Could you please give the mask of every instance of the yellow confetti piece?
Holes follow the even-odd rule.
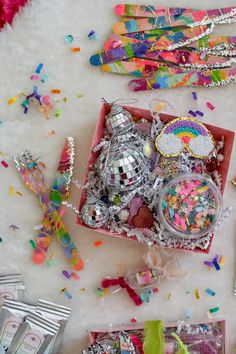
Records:
[[[223,267],[225,263],[225,257],[222,255],[220,258],[219,262],[217,263],[222,267]]]
[[[11,97],[7,102],[9,106],[10,105],[16,102],[17,98],[15,96]]]
[[[199,290],[197,289],[195,289],[194,293],[197,300],[201,299],[200,298]]]
[[[156,107],[155,106],[157,112],[159,112],[165,107],[165,103],[163,102],[161,102],[157,104]]]
[[[81,293],[82,292],[85,292],[86,290],[86,288],[80,288]]]
[[[60,293],[64,293],[67,289],[66,287],[61,289],[60,288]]]
[[[80,98],[84,96],[83,94],[77,94],[77,98]]]
[[[63,99],[63,103],[64,101],[66,103],[68,99],[66,98],[68,97],[64,97]]]
[[[21,192],[17,191],[16,190],[16,194],[20,196],[24,196],[23,195]]]
[[[11,184],[9,187],[9,194],[10,196],[14,196],[15,194],[15,190],[13,186]]]

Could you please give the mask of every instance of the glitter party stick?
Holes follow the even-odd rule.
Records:
[[[128,60],[120,61],[115,62],[102,65],[101,69],[106,72],[110,72],[118,74],[130,75],[138,77],[149,77],[155,75],[159,71],[166,72],[174,75],[175,74],[180,73],[186,70],[183,68],[172,67],[167,63],[151,60],[139,58],[134,57]]]
[[[99,52],[91,57],[90,60],[91,65],[97,66],[115,61],[131,58],[138,55],[142,55],[150,51],[159,50],[172,50],[185,45],[202,37],[210,33],[213,29],[213,25],[208,25],[206,26],[201,26],[177,32],[167,36],[164,35],[158,39],[151,37],[145,41],[133,44],[127,44],[123,46],[103,52]]]
[[[19,158],[14,157],[14,161],[22,179],[26,186],[39,196],[40,204],[45,214],[47,215],[53,230],[59,241],[69,262],[73,266],[75,270],[80,270],[83,266],[82,260],[79,255],[75,245],[72,240],[54,204],[51,200],[49,195],[46,191],[43,174],[39,166],[28,151]]]
[[[119,34],[123,34],[142,31],[147,30],[151,30],[157,28],[166,28],[180,26],[188,26],[193,27],[205,24],[213,23],[217,24],[234,22],[236,19],[236,7],[232,7],[219,9],[214,9],[205,11],[203,10],[195,10],[177,9],[176,13],[174,9],[167,7],[164,12],[159,14],[154,17],[143,18],[137,19],[129,19],[116,23],[113,27],[113,32]]]
[[[202,71],[192,70],[186,70],[186,72],[174,75],[169,74],[160,72],[156,76],[148,78],[144,78],[132,80],[129,83],[129,89],[132,91],[150,90],[154,89],[169,88],[185,87],[190,86],[206,86],[210,87],[219,86],[228,83],[236,81],[236,67],[229,69],[218,69]]]
[[[62,201],[66,200],[69,196],[69,189],[74,167],[74,142],[72,137],[68,137],[64,145],[58,167],[56,175],[49,195],[51,201],[56,209],[59,210]],[[33,261],[38,263],[45,260],[45,256],[52,239],[53,233],[52,227],[47,212],[44,216],[39,234],[36,240],[37,247],[34,251],[33,257]]]
[[[174,49],[176,50],[168,51],[164,50],[160,51],[151,51],[142,55],[142,58],[153,59],[163,62],[168,65],[168,63],[177,65],[182,67],[197,68],[210,68],[229,67],[235,62],[235,58],[228,58],[222,57],[215,55],[208,55],[203,58],[202,59],[201,54],[194,50],[188,50]]]

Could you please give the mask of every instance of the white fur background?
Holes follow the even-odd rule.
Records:
[[[127,86],[129,78],[103,73],[97,68],[90,66],[88,62],[90,55],[100,48],[103,41],[110,32],[112,26],[118,19],[113,13],[113,7],[118,1],[94,0],[33,0],[14,21],[13,28],[7,27],[0,35],[0,119],[5,122],[0,128],[0,149],[3,154],[0,158],[10,163],[7,170],[0,164],[0,211],[1,219],[0,232],[3,242],[0,246],[0,272],[22,271],[27,288],[27,299],[34,301],[41,297],[73,307],[72,317],[68,324],[60,354],[79,354],[87,342],[86,331],[90,328],[111,323],[116,324],[129,321],[133,317],[142,320],[161,318],[168,321],[184,318],[186,306],[192,307],[192,319],[204,319],[209,308],[216,305],[220,307],[219,316],[226,318],[229,342],[229,354],[236,345],[235,335],[236,325],[235,309],[236,298],[232,295],[236,270],[235,208],[236,202],[236,191],[229,181],[236,175],[235,151],[232,159],[224,198],[225,204],[234,208],[230,217],[216,234],[209,258],[217,254],[224,254],[226,261],[224,268],[218,272],[214,271],[208,272],[202,262],[209,257],[191,253],[179,253],[180,257],[189,270],[187,278],[176,282],[163,282],[160,286],[160,292],[152,298],[150,303],[136,308],[123,291],[99,300],[94,290],[105,275],[116,275],[119,265],[129,268],[142,264],[142,256],[147,247],[137,243],[109,238],[76,226],[74,214],[67,209],[64,219],[84,258],[87,262],[79,281],[68,280],[61,275],[61,271],[68,268],[59,245],[55,239],[51,247],[58,263],[53,267],[33,265],[31,261],[31,248],[28,241],[36,236],[33,226],[40,224],[42,213],[35,195],[24,188],[12,162],[11,156],[27,148],[47,164],[47,184],[51,184],[57,165],[61,149],[66,136],[74,136],[76,140],[76,178],[82,180],[84,173],[90,145],[101,104],[101,97],[111,100],[119,98],[137,98],[139,107],[148,108],[149,102],[154,96],[169,100],[175,107],[176,114],[185,115],[191,107],[205,112],[204,121],[233,130],[236,128],[235,111],[235,85],[218,88],[197,88],[198,100],[195,105],[191,96],[192,88],[187,88],[134,94],[128,91]],[[25,116],[20,106],[21,98],[11,106],[7,105],[7,99],[22,92],[28,93],[32,91],[31,75],[39,62],[44,63],[44,67],[49,76],[48,80],[42,87],[41,92],[47,93],[52,88],[60,88],[62,92],[60,98],[67,97],[68,103],[61,103],[62,113],[60,118],[51,117],[47,122],[33,105]],[[159,0],[158,5],[198,7],[201,3],[195,0],[168,0]],[[236,0],[211,0],[202,4],[207,7],[219,7],[236,5]],[[71,53],[63,37],[71,33],[74,37],[73,45],[81,48],[81,53]],[[215,33],[236,35],[236,24],[218,27]],[[102,37],[97,41],[90,41],[86,36],[92,28]],[[66,286],[73,296],[73,300],[69,300],[58,292]],[[79,192],[74,185],[70,201],[76,205],[79,196]],[[203,292],[207,286],[218,292],[216,298],[211,298]],[[9,196],[8,190],[10,185],[23,194],[23,198],[17,195]],[[212,102],[217,108],[211,112],[206,106],[206,100]],[[95,249],[93,242],[98,239],[105,241],[101,247]],[[193,293],[197,287],[201,296],[200,300],[196,300]],[[21,230],[14,231],[8,228],[12,224],[19,226]],[[53,138],[46,135],[53,129],[57,132]],[[191,287],[192,291],[190,295],[184,294],[187,286]],[[84,94],[82,98],[75,97],[80,93]],[[168,292],[173,296],[167,300]],[[84,293],[79,288],[87,288]]]

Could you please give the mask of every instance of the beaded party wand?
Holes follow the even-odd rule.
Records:
[[[83,267],[83,262],[78,252],[76,247],[67,231],[65,226],[59,213],[57,210],[59,206],[60,198],[60,193],[52,195],[57,191],[57,187],[60,185],[59,179],[56,179],[59,183],[58,185],[55,178],[52,190],[48,195],[44,181],[43,173],[36,160],[32,157],[30,153],[27,152],[18,158],[14,157],[14,161],[22,179],[26,186],[34,192],[39,198],[41,206],[45,214],[43,221],[43,225],[37,239],[37,243],[33,257],[33,261],[36,263],[43,263],[46,256],[46,253],[52,237],[54,233],[59,241],[69,262],[75,270],[81,270]],[[66,185],[65,183],[65,188],[63,194],[68,193]],[[63,166],[62,159],[58,167]],[[62,179],[65,178],[62,174]],[[56,178],[59,178],[58,174]],[[68,174],[71,173],[67,171]],[[60,172],[60,169],[57,170]]]

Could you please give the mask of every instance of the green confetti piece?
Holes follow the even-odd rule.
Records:
[[[59,109],[56,109],[55,113],[54,111],[54,116],[58,118],[60,117],[62,111],[61,108],[57,108]]]
[[[73,42],[74,38],[72,35],[69,34],[64,37],[64,38],[67,43],[70,44]]]
[[[34,251],[36,249],[36,245],[34,241],[32,240],[29,241],[29,242],[31,245]]]
[[[213,307],[215,308],[210,308],[209,311],[211,313],[215,313],[219,311],[219,307]]]

